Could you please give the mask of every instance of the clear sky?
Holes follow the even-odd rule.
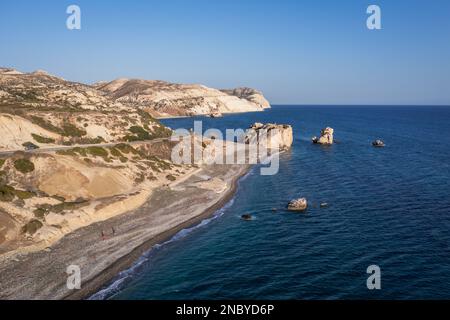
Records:
[[[43,69],[69,80],[91,83],[120,77],[154,79],[185,83],[199,83],[220,88],[247,86],[262,90],[273,104],[450,104],[450,0],[368,0],[274,0],[270,1],[258,0],[138,0],[5,1],[0,1],[0,66],[13,67],[26,72]],[[382,30],[368,30],[366,26],[366,9],[371,3],[381,6]],[[66,7],[71,4],[79,5],[82,13],[81,30],[70,31],[66,27]]]

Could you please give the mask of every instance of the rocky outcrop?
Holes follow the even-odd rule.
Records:
[[[293,131],[290,125],[269,124],[255,123],[248,129],[244,138],[244,143],[249,144],[257,144],[264,147],[268,149],[276,149],[281,150],[290,148],[293,142]]]
[[[304,211],[306,210],[308,205],[307,200],[306,198],[301,198],[293,200],[288,204],[288,210],[291,211]]]
[[[266,108],[270,108],[270,104],[260,91],[250,88],[244,87],[240,87],[242,88],[238,88],[229,90],[220,90],[230,95],[236,96],[239,98],[248,100],[260,106],[260,107],[264,109]]]
[[[319,137],[313,137],[312,139],[313,143],[318,144],[326,145],[330,145],[333,144],[334,140],[333,133],[334,135],[334,129],[328,127],[321,130],[321,136]]]
[[[210,115],[214,113],[230,113],[256,111],[261,111],[265,108],[270,107],[267,101],[258,91],[251,89],[242,89],[233,94],[234,90],[228,91],[223,91],[196,84],[176,84],[163,81],[132,79],[118,79],[113,81],[94,85],[93,86],[118,102],[146,109],[150,113],[156,117],[184,116],[201,115]]]
[[[380,141],[379,139],[374,141],[373,140],[372,145],[375,147],[385,147],[385,143],[381,140]]]

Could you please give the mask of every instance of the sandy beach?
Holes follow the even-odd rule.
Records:
[[[168,239],[179,231],[202,221],[224,205],[234,194],[238,179],[248,171],[249,165],[214,165],[200,168],[187,178],[170,185],[155,190],[143,206],[105,221],[95,223],[71,233],[44,250],[17,255],[12,259],[0,260],[0,299],[81,299],[89,297],[111,281],[120,271],[129,267],[145,252],[155,245]],[[81,271],[81,290],[67,290],[67,277],[66,270],[69,265],[78,265]],[[219,187],[216,182],[222,182]]]

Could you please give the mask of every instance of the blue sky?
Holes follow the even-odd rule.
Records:
[[[0,66],[13,67],[23,71],[43,69],[70,80],[90,83],[101,80],[111,80],[119,77],[157,79],[185,83],[200,83],[214,87],[225,88],[248,86],[261,89],[273,104],[450,104],[450,0],[345,1],[325,0],[225,0],[103,1],[99,0],[45,1],[17,1],[0,2]],[[82,12],[82,30],[72,32],[66,28],[66,7],[71,4],[79,5]],[[380,5],[382,13],[382,30],[371,31],[366,28],[366,9],[371,4]]]

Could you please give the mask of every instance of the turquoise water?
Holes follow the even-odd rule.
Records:
[[[241,180],[235,198],[212,219],[201,226],[181,233],[176,238],[146,254],[133,269],[121,274],[113,286],[104,291],[106,298],[119,299],[410,299],[450,298],[450,108],[440,107],[330,107],[276,106],[266,112],[229,115],[219,119],[197,118],[203,120],[204,128],[245,128],[255,121],[292,124],[294,131],[294,146],[280,157],[280,173],[274,176],[261,176],[257,167]],[[325,126],[333,126],[338,144],[328,147],[313,145],[309,140]],[[369,291],[366,286],[367,267],[374,264],[381,266],[381,290]],[[284,210],[288,201],[298,197],[307,197],[311,205],[306,214],[295,214]],[[164,123],[174,128],[192,126],[194,118],[165,120]],[[377,138],[383,139],[387,146],[382,149],[373,148],[370,142]],[[247,223],[239,218],[244,213],[251,213],[256,219]],[[329,208],[319,208],[320,202],[328,202]]]

